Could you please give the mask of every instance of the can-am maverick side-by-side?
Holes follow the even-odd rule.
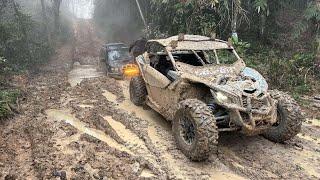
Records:
[[[137,57],[136,61],[139,67],[141,75],[130,80],[130,99],[136,105],[142,105],[146,104],[172,122],[172,130],[179,149],[192,160],[198,161],[207,159],[209,154],[217,150],[219,132],[232,131],[239,131],[247,135],[262,135],[273,142],[282,142],[290,139],[300,132],[303,117],[299,106],[294,99],[287,94],[277,90],[269,90],[267,82],[259,72],[246,66],[245,62],[240,58],[230,43],[224,41],[196,35],[179,35],[167,39],[149,40],[146,45],[146,52],[142,55]]]

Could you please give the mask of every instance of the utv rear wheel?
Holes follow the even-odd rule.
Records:
[[[299,106],[295,100],[292,97],[285,93],[280,91],[275,90],[269,92],[272,98],[278,101],[277,106],[277,123],[274,124],[268,131],[263,134],[264,137],[272,141],[277,142],[283,142],[292,138],[300,132],[302,123],[304,119]]]
[[[144,81],[142,77],[140,75],[139,77],[135,77],[131,79],[130,84],[130,98],[134,105],[141,106],[145,103],[147,94],[146,86]]]
[[[179,149],[189,158],[194,161],[201,161],[207,159],[211,153],[217,151],[218,137],[218,132],[215,119],[210,108],[206,104],[201,101],[194,99],[189,99],[181,102],[178,110],[173,121],[172,127],[175,140]]]

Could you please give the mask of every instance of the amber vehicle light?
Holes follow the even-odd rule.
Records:
[[[123,68],[123,74],[125,78],[130,78],[135,77],[140,75],[140,71],[137,65],[133,64],[127,64],[129,65],[125,65]]]

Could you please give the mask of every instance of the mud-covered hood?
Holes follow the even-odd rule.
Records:
[[[207,85],[212,88],[217,90],[221,90],[225,92],[239,96],[243,94],[250,94],[256,96],[260,95],[268,90],[268,85],[266,81],[260,73],[253,69],[245,66],[244,62],[241,60],[232,65],[214,65],[198,67],[192,66],[182,63],[177,63],[178,68],[182,73],[184,78],[194,82],[199,82]]]
[[[219,81],[220,78],[229,77],[234,77],[238,76],[245,67],[245,65],[242,60],[241,60],[232,65],[214,65],[198,66],[194,66],[179,62],[176,63],[177,67],[182,74],[184,74],[185,78],[196,79],[201,79],[208,82],[214,82]]]
[[[218,84],[216,86],[217,88],[230,93],[238,96],[245,95],[250,95],[255,96],[257,97],[266,93],[268,89],[268,85],[266,81],[260,73],[255,70],[251,68],[245,67],[240,73],[237,77],[223,80]]]

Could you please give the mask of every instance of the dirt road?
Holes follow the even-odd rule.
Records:
[[[247,137],[234,133],[225,133],[220,135],[218,156],[212,156],[207,162],[190,162],[176,147],[171,131],[171,124],[165,120],[153,110],[134,106],[129,99],[127,81],[117,81],[104,76],[98,57],[98,53],[100,41],[95,35],[92,27],[89,22],[83,22],[76,25],[76,39],[75,43],[65,45],[57,51],[57,55],[39,72],[30,76],[28,81],[25,85],[26,97],[23,103],[21,113],[0,125],[0,179],[146,179],[294,179],[320,179],[320,125],[319,120],[309,120],[303,124],[302,133],[290,141],[284,144],[276,144],[259,136]]]

